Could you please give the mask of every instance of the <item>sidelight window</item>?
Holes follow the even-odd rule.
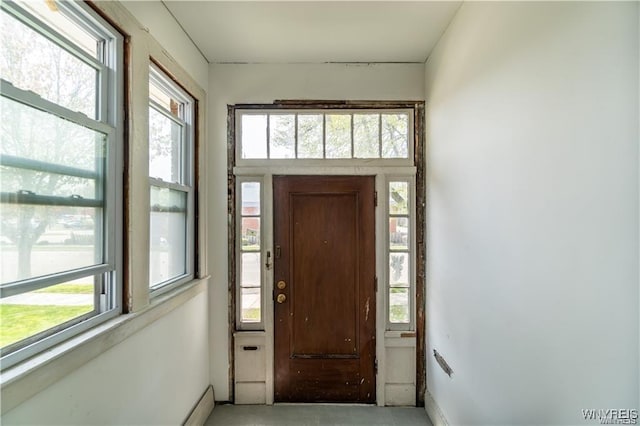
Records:
[[[412,181],[408,178],[394,178],[387,181],[388,200],[387,207],[387,262],[388,266],[387,271],[388,329],[393,330],[411,329],[413,313],[413,285],[414,267],[413,244],[414,226],[412,209],[413,191]]]
[[[239,303],[237,322],[240,329],[257,329],[262,327],[263,321],[262,301],[263,291],[262,252],[263,245],[262,240],[262,181],[254,178],[238,178],[237,189],[238,201],[236,230],[237,228],[238,266],[238,294],[236,299]]]
[[[2,1],[0,15],[1,138],[0,151],[0,252],[1,256],[0,310],[2,367],[6,368],[30,356],[119,313],[122,275],[120,258],[121,176],[121,119],[122,37],[85,5],[68,2],[18,2]]]

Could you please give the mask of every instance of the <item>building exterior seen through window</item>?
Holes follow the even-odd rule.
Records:
[[[240,304],[240,323],[257,324],[262,323],[262,273],[261,250],[262,246],[261,233],[261,181],[248,181],[239,182],[239,192],[240,208],[238,212],[240,221],[239,226],[240,233],[239,250],[240,278],[239,282],[240,288],[239,300]]]

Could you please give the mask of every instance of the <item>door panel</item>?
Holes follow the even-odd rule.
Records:
[[[375,246],[374,223],[374,177],[315,177],[297,176],[293,177],[274,177],[274,226],[276,250],[275,269],[275,296],[287,299],[275,303],[275,401],[306,402],[375,402]],[[284,288],[278,289],[277,282],[284,282]]]

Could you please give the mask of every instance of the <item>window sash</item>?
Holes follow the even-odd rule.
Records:
[[[161,104],[153,99],[148,100],[149,108],[181,127],[181,144],[179,152],[172,154],[180,156],[181,171],[180,176],[180,182],[171,182],[155,177],[149,177],[149,187],[164,188],[186,194],[185,255],[185,273],[167,279],[158,283],[149,283],[149,289],[151,297],[155,297],[191,280],[195,274],[195,198],[193,185],[195,161],[193,157],[195,152],[195,138],[193,122],[195,111],[195,101],[173,82],[169,81],[163,71],[152,62],[149,68],[149,84],[154,85],[165,94],[178,101],[179,105],[179,117],[177,117]]]
[[[85,5],[69,2],[59,2],[60,12],[96,37],[99,52],[98,57],[91,56],[53,28],[15,3],[3,0],[0,5],[3,11],[9,14],[46,39],[97,71],[96,76],[96,117],[89,117],[43,98],[38,94],[15,87],[6,80],[0,80],[0,91],[2,96],[22,104],[103,134],[106,138],[104,172],[102,176],[90,171],[9,155],[0,155],[0,162],[3,166],[91,179],[108,183],[104,187],[97,185],[96,190],[102,193],[101,199],[97,200],[75,197],[58,197],[24,193],[2,194],[0,203],[50,205],[89,206],[102,208],[102,234],[99,244],[102,248],[103,262],[85,267],[12,282],[0,286],[0,299],[86,277],[93,277],[93,310],[9,345],[0,350],[3,370],[48,348],[120,314],[121,280],[121,244],[118,230],[122,223],[117,214],[121,209],[121,203],[116,196],[121,180],[117,170],[122,155],[116,128],[122,127],[118,120],[122,118],[118,106],[122,98],[122,75],[123,37]]]

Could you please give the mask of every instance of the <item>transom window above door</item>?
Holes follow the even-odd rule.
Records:
[[[236,159],[238,164],[260,162],[260,160],[282,160],[286,162],[293,160],[304,160],[306,164],[314,160],[335,160],[339,162],[363,160],[369,161],[382,160],[386,163],[395,160],[397,165],[411,163],[413,158],[412,111],[408,110],[350,110],[296,111],[281,110],[267,111],[238,110],[236,130],[237,134]]]

